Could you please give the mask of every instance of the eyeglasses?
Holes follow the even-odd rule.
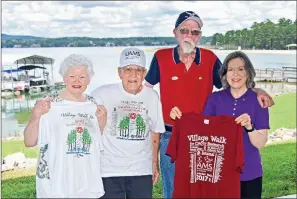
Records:
[[[201,34],[203,32],[201,30],[197,29],[192,29],[191,32],[192,35],[197,36]],[[190,30],[187,28],[180,28],[179,31],[181,34],[189,34]]]
[[[146,69],[142,67],[132,68],[128,66],[129,67],[124,67],[123,69],[124,73],[129,75],[130,74],[134,71],[137,75],[143,74],[141,73]]]

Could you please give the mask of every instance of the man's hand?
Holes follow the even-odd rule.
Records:
[[[170,113],[170,118],[173,120],[177,119],[176,118],[176,116],[179,120],[182,115],[182,112],[180,111],[178,107],[174,107],[174,109],[173,107]]]
[[[158,160],[154,161],[153,160],[152,167],[152,179],[153,185],[157,184],[160,174]]]
[[[33,120],[37,119],[41,119],[40,118],[42,115],[47,113],[50,109],[50,100],[51,100],[49,97],[48,99],[42,100],[37,100],[33,109],[32,110],[31,117]]]
[[[101,133],[103,133],[104,128],[107,122],[107,112],[106,108],[102,105],[97,105],[96,114],[95,112],[98,121],[100,130],[101,130]]]
[[[235,121],[238,125],[240,122],[241,126],[242,126],[246,128],[247,129],[252,129],[251,119],[249,115],[246,113],[243,114],[239,116],[235,119]]]
[[[257,88],[254,89],[254,90],[257,94],[257,98],[259,103],[262,108],[267,108],[273,106],[275,104],[271,96],[267,94],[264,90]]]

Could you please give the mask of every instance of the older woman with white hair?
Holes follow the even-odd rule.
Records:
[[[53,94],[49,96],[50,104],[45,100],[38,102],[33,109],[30,120],[24,132],[24,142],[27,147],[31,147],[37,145],[40,147],[40,155],[37,166],[36,181],[36,188],[37,198],[50,198],[54,197],[67,198],[71,197],[98,198],[104,195],[104,191],[100,171],[100,158],[102,147],[101,133],[106,123],[106,109],[102,106],[98,105],[94,99],[84,93],[94,73],[92,63],[89,59],[81,55],[72,54],[66,58],[61,64],[59,72],[63,77],[66,87],[62,92]]]

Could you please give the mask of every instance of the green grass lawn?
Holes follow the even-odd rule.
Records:
[[[287,195],[296,194],[296,142],[289,142],[291,143],[269,145],[263,148],[261,151],[262,160],[264,169],[263,182],[263,197],[268,198],[277,197]]]
[[[22,112],[18,112],[14,115],[16,115],[16,118],[20,124],[24,124],[27,123],[30,118],[31,114],[31,111],[24,111]]]
[[[17,153],[15,152],[20,152],[24,153],[27,158],[34,158],[38,157],[39,153],[38,149],[35,147],[29,148],[25,147],[24,142],[20,140],[14,140],[12,141],[2,141],[2,157],[4,157],[10,154]]]
[[[283,95],[281,96],[277,96],[273,98],[275,103],[275,105],[270,108],[269,107],[270,123],[270,132],[272,132],[277,129],[282,127],[289,128],[296,128],[296,93],[292,93],[290,94]]]
[[[263,163],[264,170],[263,185],[263,198],[270,198],[277,197],[285,195],[296,194],[296,142],[277,144],[270,145],[265,147],[261,152]],[[27,171],[22,178],[18,176],[15,171],[10,171],[12,172],[3,173],[3,179],[7,179],[2,181],[2,198],[30,198],[35,197],[35,176],[33,175],[34,171]],[[156,186],[154,186],[153,195],[154,198],[163,198],[162,189],[161,178]]]

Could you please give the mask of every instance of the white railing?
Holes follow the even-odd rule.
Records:
[[[255,68],[256,74],[255,80],[258,81],[265,81],[263,80],[270,81],[275,81],[292,82],[296,82],[296,67],[282,67],[281,69],[277,68],[256,69]]]

